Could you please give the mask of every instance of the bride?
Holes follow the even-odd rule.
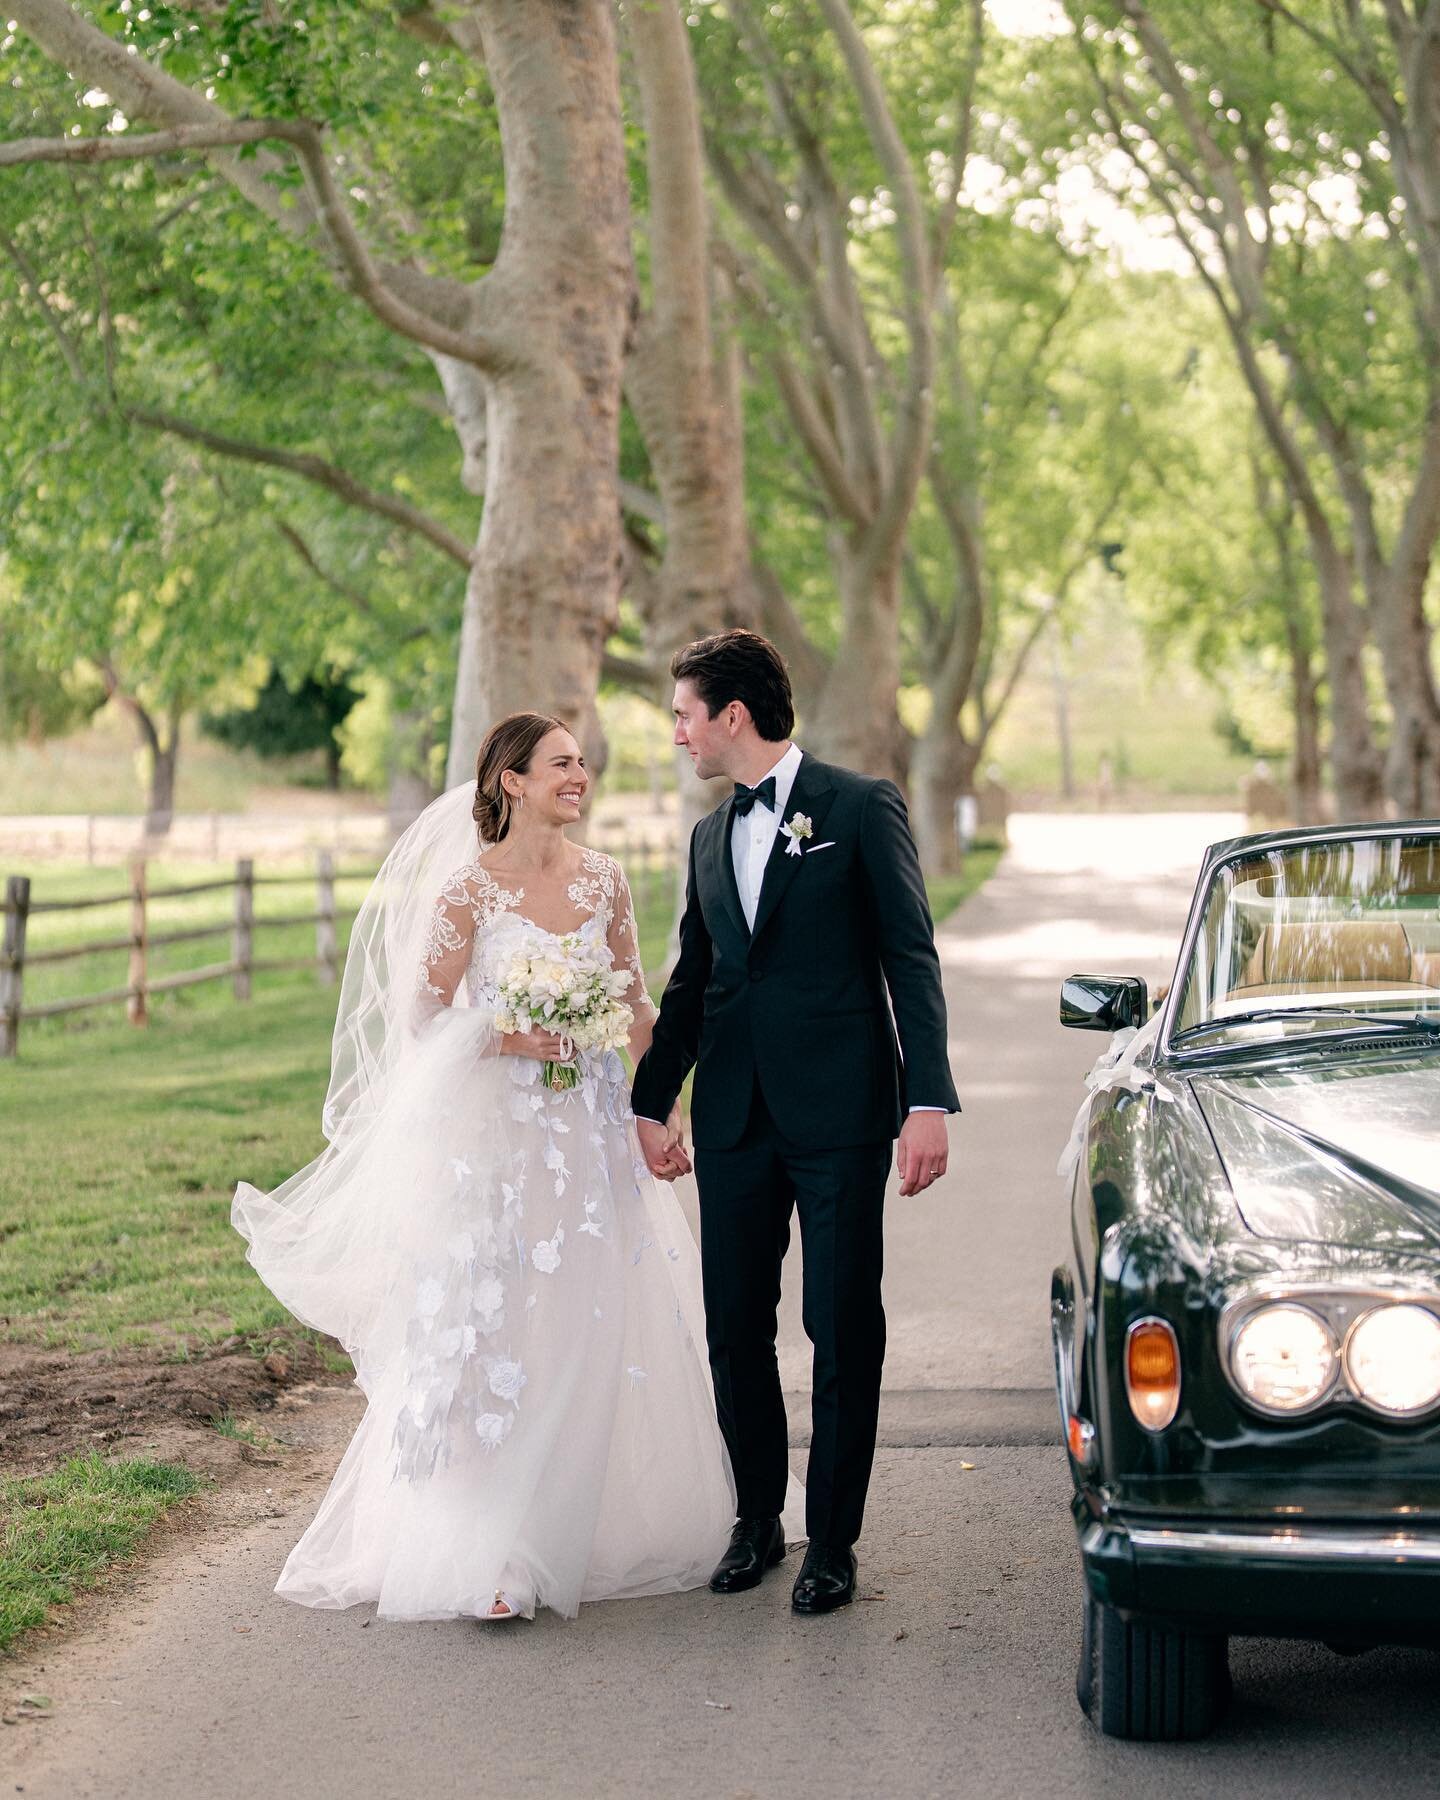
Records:
[[[567,841],[588,782],[578,743],[558,719],[522,712],[496,725],[479,753],[477,782],[446,793],[398,840],[356,921],[345,966],[321,1156],[269,1196],[241,1183],[231,1212],[261,1279],[298,1318],[337,1337],[351,1354],[368,1408],[313,1522],[288,1557],[275,1591],[302,1604],[336,1609],[371,1600],[385,1619],[532,1617],[538,1604],[570,1618],[582,1601],[676,1591],[703,1584],[727,1541],[736,1505],[703,1357],[697,1251],[672,1191],[651,1178],[640,1155],[619,1053],[576,1051],[549,1032],[502,1035],[492,1025],[499,977],[518,951],[550,950],[569,932],[606,945],[613,968],[628,971],[632,1062],[647,1049],[656,1012],[644,988],[629,885],[615,860]],[[555,1092],[542,1080],[542,1062],[575,1060],[578,1085]]]

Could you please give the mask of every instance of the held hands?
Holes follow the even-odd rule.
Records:
[[[652,1121],[637,1118],[636,1125],[642,1152],[650,1171],[658,1179],[673,1183],[679,1176],[691,1174],[692,1164],[685,1150],[678,1098],[666,1124],[662,1126]]]
[[[910,1112],[903,1124],[897,1144],[897,1167],[900,1178],[900,1194],[907,1197],[923,1191],[946,1170],[948,1162],[948,1135],[945,1114],[931,1111]]]

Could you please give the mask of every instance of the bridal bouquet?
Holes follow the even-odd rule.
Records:
[[[612,1049],[625,1043],[633,1018],[632,1009],[618,998],[630,984],[630,974],[611,968],[606,947],[572,933],[519,952],[500,976],[495,1028],[501,1033],[528,1033],[534,1024],[559,1034],[577,1051]],[[579,1074],[574,1062],[544,1062],[543,1079],[555,1091],[578,1086]]]

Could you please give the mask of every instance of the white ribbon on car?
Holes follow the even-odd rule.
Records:
[[[1113,1034],[1106,1049],[1097,1059],[1083,1080],[1087,1093],[1075,1115],[1070,1134],[1057,1163],[1057,1173],[1068,1188],[1073,1179],[1080,1158],[1091,1101],[1096,1094],[1121,1089],[1137,1091],[1153,1086],[1158,1097],[1168,1100],[1174,1097],[1155,1081],[1149,1068],[1136,1068],[1138,1056],[1153,1044],[1159,1033],[1161,1015],[1158,1011],[1142,1028],[1125,1027]]]

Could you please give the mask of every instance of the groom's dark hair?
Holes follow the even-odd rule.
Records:
[[[733,700],[745,704],[761,739],[778,743],[791,736],[794,726],[793,698],[788,674],[779,652],[764,636],[742,628],[734,628],[697,640],[677,652],[671,663],[671,677],[691,683],[712,718]]]

